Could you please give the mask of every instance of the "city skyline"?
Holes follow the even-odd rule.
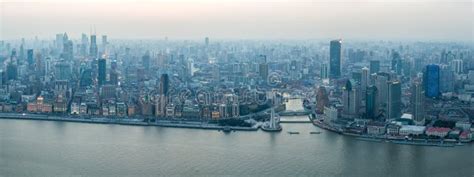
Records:
[[[421,0],[416,2],[389,0],[179,0],[0,0],[0,176],[282,176],[349,176],[353,177],[382,176],[432,177],[441,176],[472,176],[474,133],[474,57],[472,1],[464,0]]]
[[[162,39],[166,37],[173,39],[201,39],[206,36],[216,39],[333,39],[341,38],[351,40],[411,40],[434,41],[457,41],[472,42],[472,20],[466,17],[472,16],[472,2],[463,0],[449,1],[430,0],[419,2],[374,1],[324,1],[320,0],[291,2],[279,1],[261,1],[253,2],[245,0],[235,1],[215,1],[209,0],[193,1],[189,0],[171,1],[162,0],[156,1],[139,1],[135,2],[127,1],[115,2],[106,0],[98,1],[58,1],[54,0],[34,1],[9,1],[1,2],[0,38],[7,40],[36,37],[43,39],[48,39],[59,31],[66,31],[73,38],[77,38],[83,33],[107,34],[118,39]]]

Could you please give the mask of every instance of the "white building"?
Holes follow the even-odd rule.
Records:
[[[72,102],[74,103],[71,103],[71,114],[75,114],[75,115],[79,114],[80,110],[79,104],[76,103],[76,102]]]
[[[323,121],[327,122],[331,122],[337,120],[338,116],[338,110],[336,108],[332,107],[325,107],[324,110],[325,120]]]
[[[381,135],[385,134],[386,130],[385,125],[383,123],[377,124],[373,123],[369,123],[367,126],[367,134],[372,135]]]
[[[424,133],[426,129],[426,127],[424,126],[405,125],[403,125],[399,130],[399,135],[405,136],[410,135],[420,135]]]

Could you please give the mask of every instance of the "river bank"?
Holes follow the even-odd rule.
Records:
[[[251,127],[225,126],[221,126],[216,124],[210,124],[206,122],[200,121],[186,121],[178,120],[180,121],[162,120],[157,120],[153,122],[147,122],[143,119],[129,119],[107,118],[92,118],[70,117],[64,117],[43,115],[29,114],[5,113],[0,113],[0,119],[7,119],[28,120],[51,121],[58,121],[69,122],[82,123],[105,124],[129,125],[134,126],[158,126],[163,127],[186,128],[202,129],[217,130],[229,130],[236,131],[234,130],[243,131],[256,131],[260,128],[258,125]]]
[[[409,139],[404,137],[396,136],[381,135],[377,136],[373,135],[361,134],[349,133],[339,128],[334,127],[317,119],[311,118],[312,115],[308,116],[311,121],[313,125],[323,129],[343,135],[355,137],[357,140],[375,142],[388,142],[396,144],[409,145],[427,146],[448,147],[461,146],[473,142],[471,141],[467,142],[455,141],[451,141],[443,139],[438,140],[426,139]]]

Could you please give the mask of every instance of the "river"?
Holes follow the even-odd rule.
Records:
[[[451,148],[413,146],[361,141],[351,137],[347,137],[320,129],[310,124],[282,124],[284,131],[277,133],[270,133],[259,131],[226,133],[210,130],[96,124],[73,123],[48,121],[10,120],[0,119],[0,176],[356,176],[444,176],[473,176],[473,144]],[[286,131],[299,131],[300,135],[289,135]],[[322,131],[319,135],[308,133],[312,131]]]

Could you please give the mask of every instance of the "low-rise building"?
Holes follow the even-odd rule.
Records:
[[[127,108],[125,104],[126,103],[120,102],[119,101],[116,105],[116,115],[120,117],[123,117],[127,115],[126,112],[127,114]]]
[[[380,122],[369,122],[366,127],[367,129],[367,134],[372,135],[381,135],[385,134],[386,130],[386,127],[384,123]]]
[[[424,126],[407,125],[406,125],[403,125],[399,130],[399,135],[405,136],[410,135],[420,135],[424,133],[426,129],[426,127]]]
[[[388,124],[386,128],[387,134],[390,135],[397,135],[399,134],[399,130],[401,126],[396,124]]]
[[[73,102],[72,104],[71,102],[71,109],[70,113],[74,115],[78,115],[80,111],[80,107],[78,103],[77,102]]]
[[[459,140],[467,142],[466,141],[468,142],[472,140],[472,133],[471,133],[468,131],[462,131],[459,135]]]
[[[444,138],[451,130],[450,128],[438,127],[430,127],[426,130],[425,134],[429,136],[436,136],[442,138]]]
[[[87,113],[87,104],[86,103],[82,103],[80,104],[79,113],[81,115],[86,115]]]
[[[28,103],[27,106],[27,110],[28,112],[37,113],[50,113],[53,111],[53,107],[52,104],[48,103],[45,103],[44,99],[42,96],[38,96],[40,97],[37,97],[36,102]],[[5,110],[5,108],[8,108],[7,105],[4,105],[4,110],[5,112],[9,112]]]
[[[136,106],[133,104],[128,104],[127,111],[127,115],[130,116],[134,116],[136,112]]]

